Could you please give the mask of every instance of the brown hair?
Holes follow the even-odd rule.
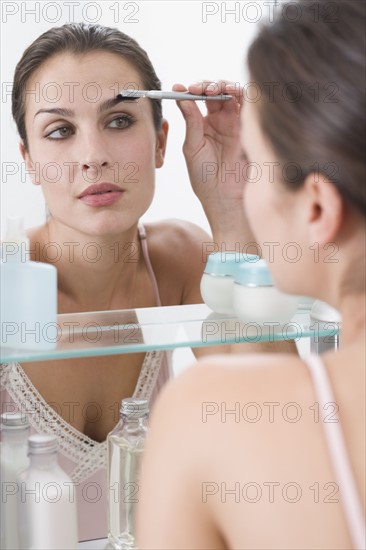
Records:
[[[54,55],[63,52],[69,52],[77,55],[97,50],[108,51],[120,55],[129,61],[139,73],[146,89],[161,89],[161,83],[157,76],[150,60],[145,50],[143,50],[135,40],[117,29],[102,26],[97,24],[73,23],[52,28],[41,35],[25,50],[22,57],[16,66],[12,92],[12,113],[20,136],[23,141],[25,149],[28,150],[28,143],[25,125],[25,94],[27,82],[31,76],[41,65],[45,61]],[[160,99],[152,101],[153,118],[156,129],[160,129],[162,121],[162,107]]]
[[[345,199],[365,215],[366,211],[365,130],[365,0],[336,0],[332,2],[299,0],[299,2],[280,5],[274,23],[263,26],[248,52],[248,66],[251,77],[262,91],[258,114],[261,126],[281,164],[296,165],[296,169],[283,173],[283,180],[288,187],[295,190],[299,188],[308,174],[317,171],[330,179]]]

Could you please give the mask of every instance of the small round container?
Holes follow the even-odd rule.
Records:
[[[241,264],[236,271],[235,280],[233,287],[233,306],[235,313],[239,319],[245,322],[251,322],[260,324],[269,323],[277,323],[283,325],[290,321],[297,310],[299,297],[283,293],[274,286],[269,270],[265,261],[261,259],[255,263],[246,262]]]
[[[204,273],[201,280],[200,289],[202,298],[208,307],[210,307],[214,312],[226,314],[234,314],[232,303],[232,298],[234,279],[235,273],[241,263],[251,262],[260,260],[257,256],[250,254],[244,254],[237,252],[218,252],[208,255],[207,262]]]

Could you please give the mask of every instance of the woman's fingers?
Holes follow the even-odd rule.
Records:
[[[205,80],[204,81],[195,83],[188,86],[188,91],[193,94],[199,94],[211,96],[224,94],[233,96],[233,100],[221,101],[217,103],[212,101],[206,102],[207,109],[210,114],[217,111],[223,109],[227,112],[238,112],[238,106],[241,106],[243,98],[243,89],[239,83],[235,83],[225,80],[221,80],[216,82]]]
[[[213,82],[209,80],[205,80],[191,84],[187,87],[180,83],[173,86],[174,91],[186,92],[187,91],[193,94],[212,96],[223,94],[231,95],[233,99],[224,101],[220,100],[216,101],[206,101],[207,114],[211,117],[210,122],[220,134],[220,124],[222,128],[223,117],[229,117],[226,122],[231,126],[237,123],[238,117],[243,96],[243,90],[238,83],[235,83],[224,80]],[[184,150],[185,154],[192,154],[201,149],[204,141],[204,136],[205,120],[209,119],[203,116],[198,106],[195,101],[187,100],[179,100],[177,104],[182,113],[186,123],[186,137],[184,145]]]
[[[195,101],[187,100],[179,100],[177,104],[186,122],[186,133],[184,145],[184,150],[185,154],[195,153],[202,145],[203,135],[203,117]],[[187,89],[183,84],[175,84],[173,87],[173,91],[185,92]]]

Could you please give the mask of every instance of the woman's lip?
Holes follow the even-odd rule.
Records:
[[[78,197],[83,203],[89,206],[95,207],[108,206],[115,203],[120,199],[122,195],[124,190],[118,186],[112,183],[102,182],[104,183],[94,184],[85,189]]]
[[[123,190],[118,186],[114,184],[110,183],[102,182],[104,183],[94,184],[85,189],[79,196],[78,194],[78,198],[82,198],[86,196],[103,193],[114,192],[114,191],[118,192],[122,192]]]
[[[88,194],[80,197],[80,200],[85,204],[93,207],[108,206],[113,204],[119,200],[123,194],[123,190],[113,191],[106,192],[99,194]]]

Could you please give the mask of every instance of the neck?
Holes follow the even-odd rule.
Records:
[[[103,236],[91,236],[61,225],[52,219],[44,228],[40,250],[41,254],[39,260],[54,264],[58,271],[58,286],[60,298],[59,313],[74,311],[93,311],[109,309],[113,309],[113,303],[117,300],[123,286],[124,296],[130,296],[133,291],[138,273],[141,267],[141,252],[137,226],[136,224],[122,234]]]
[[[340,302],[338,308],[342,316],[342,327],[341,331],[342,347],[360,344],[364,347],[365,343],[366,323],[366,309],[365,305],[366,301],[366,296],[364,292],[356,293],[343,298]]]

